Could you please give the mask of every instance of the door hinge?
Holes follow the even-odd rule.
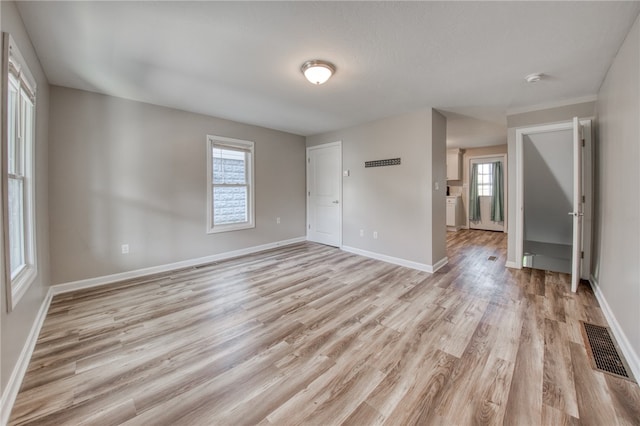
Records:
[[[308,163],[310,163],[310,158],[308,158]]]
[[[308,195],[310,198],[310,191],[308,191]]]
[[[582,147],[585,147],[585,139],[582,139]]]
[[[586,200],[584,194],[582,197],[582,202],[584,203]]]
[[[584,259],[584,251],[581,251],[581,259]]]
[[[308,227],[309,231],[311,229],[311,225],[309,223]]]

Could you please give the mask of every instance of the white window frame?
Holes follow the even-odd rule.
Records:
[[[2,207],[4,266],[8,312],[13,310],[37,276],[35,201],[35,158],[36,100],[36,83],[14,41],[8,33],[3,33],[2,80],[2,150]],[[21,181],[23,185],[23,237],[24,263],[15,271],[11,271],[11,245],[9,227],[9,180]],[[9,170],[9,136],[8,132],[9,110],[9,84],[18,90],[18,112],[15,118],[15,132],[21,141],[16,143],[18,166],[14,166],[14,170]],[[25,112],[30,103],[32,109],[31,128],[27,129],[25,122]]]
[[[494,191],[493,174],[493,167],[492,162],[477,162],[478,166],[478,186],[477,191],[480,196],[492,196]],[[487,166],[488,164],[489,168],[489,173],[485,173],[480,171],[481,166]]]
[[[206,233],[216,233],[255,228],[255,207],[254,163],[254,142],[231,138],[213,135],[207,135],[207,220]],[[222,224],[214,225],[214,201],[213,190],[214,186],[213,177],[213,151],[214,147],[243,151],[248,153],[246,164],[247,182],[247,221],[242,223]]]

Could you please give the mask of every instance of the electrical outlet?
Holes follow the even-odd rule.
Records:
[[[122,244],[121,247],[121,253],[124,254],[128,254],[129,252],[129,245],[127,244]]]
[[[280,217],[277,217],[276,219],[276,223],[279,224],[281,223],[281,221]]]
[[[378,233],[377,231],[373,231],[373,238],[376,239],[378,238]]]
[[[364,230],[362,229],[360,229],[359,233],[360,237],[364,237]]]

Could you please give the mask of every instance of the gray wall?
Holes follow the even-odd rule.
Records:
[[[429,264],[434,264],[443,259],[447,256],[446,249],[446,159],[447,120],[442,114],[435,110],[431,110],[431,178],[430,187],[432,190],[431,197],[427,196],[427,201],[431,203],[431,216],[430,220],[431,224],[430,228],[431,234],[430,238],[431,244],[431,260]],[[438,189],[435,188],[437,182]]]
[[[595,117],[595,102],[586,102],[577,104],[535,111],[507,116],[508,134],[508,182],[511,183],[516,183],[517,169],[515,148],[516,144],[516,128],[569,121],[576,116],[582,118],[590,118]],[[508,204],[508,240],[507,261],[515,263],[515,230],[516,206],[514,201]],[[516,184],[510,184],[508,187],[508,199],[516,201]]]
[[[639,170],[640,156],[640,18],[638,18],[619,51],[600,89],[597,105],[598,117],[598,136],[596,180],[597,201],[594,238],[594,261],[593,274],[607,302],[635,352],[637,361],[640,356],[640,176]]]
[[[569,130],[526,135],[523,142],[524,220],[524,240],[567,245],[572,245],[573,227],[573,219],[567,213],[573,210],[573,132]]]
[[[171,263],[304,236],[305,232],[305,143],[303,137],[263,128],[167,108],[71,89],[53,86],[51,90],[50,169],[51,258],[53,283],[67,282]],[[255,141],[255,228],[216,234],[206,234],[206,134]],[[122,243],[130,244],[130,254],[121,255]],[[281,217],[281,223],[276,225],[276,217]]]
[[[446,119],[430,108],[395,117],[388,118],[333,132],[307,137],[307,147],[341,140],[343,148],[343,169],[350,170],[351,176],[343,178],[343,245],[432,266],[445,251],[445,241],[435,241],[440,235],[432,235],[432,226],[438,226],[445,230],[445,165],[446,137],[441,134],[446,131]],[[401,157],[401,165],[365,169],[364,161]],[[433,185],[434,177],[439,179],[441,197],[434,197]],[[433,147],[434,133],[442,147]],[[378,231],[378,239],[374,240],[372,236],[373,231]],[[360,237],[359,230],[364,229],[364,236]],[[440,164],[434,169],[435,162]]]
[[[49,86],[29,38],[25,31],[22,21],[13,2],[2,1],[0,5],[1,11],[1,30],[10,33],[16,43],[37,83],[35,168],[37,260],[38,274],[35,281],[11,313],[7,313],[5,291],[4,271],[1,271],[2,287],[0,291],[1,353],[0,384],[3,393],[33,324],[36,316],[50,286],[49,255],[48,188],[47,184],[48,166],[49,87]],[[5,266],[0,262],[0,269]]]

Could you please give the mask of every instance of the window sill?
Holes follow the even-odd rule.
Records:
[[[207,229],[207,233],[210,234],[227,232],[239,230],[255,228],[255,223],[243,223],[241,224],[219,225]]]
[[[21,271],[11,282],[11,309],[13,310],[17,305],[21,299],[33,283],[37,275],[37,270],[34,266],[30,266]]]

